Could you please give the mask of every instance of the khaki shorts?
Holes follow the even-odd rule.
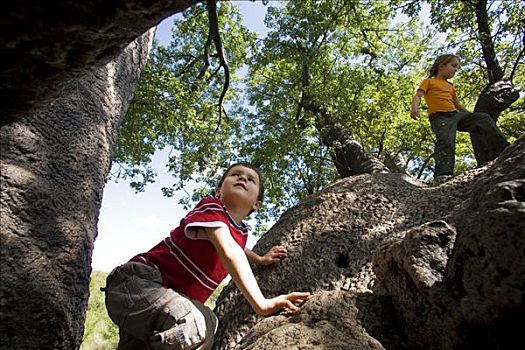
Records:
[[[157,350],[166,349],[188,350],[193,349],[211,349],[215,332],[217,328],[217,319],[212,310],[198,301],[190,299],[162,285],[162,279],[159,271],[145,264],[134,262],[129,262],[116,268],[108,275],[106,289],[106,308],[111,319],[119,328],[120,337],[118,349],[153,349]]]

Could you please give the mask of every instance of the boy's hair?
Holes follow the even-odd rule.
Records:
[[[459,62],[460,58],[456,55],[452,54],[445,54],[437,57],[434,62],[429,71],[429,77],[433,77],[437,75],[439,66],[449,63],[452,59],[456,58]]]
[[[262,202],[264,197],[264,188],[262,175],[260,169],[256,166],[250,163],[244,162],[241,162],[230,165],[223,174],[217,186],[218,190],[221,187],[230,170],[234,167],[237,166],[241,166],[249,168],[255,171],[257,174],[259,178],[259,187],[258,200]]]

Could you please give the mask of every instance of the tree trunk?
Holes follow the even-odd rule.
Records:
[[[91,259],[105,180],[110,168],[112,150],[118,137],[118,131],[145,63],[153,35],[152,29],[131,44],[113,61],[92,71],[74,82],[65,84],[59,96],[55,101],[36,111],[0,128],[1,146],[1,216],[2,226],[0,299],[2,303],[0,338],[2,349],[77,349],[81,342],[88,296]]]
[[[388,169],[380,160],[366,152],[360,143],[343,130],[342,126],[326,124],[320,128],[321,137],[323,144],[332,150],[331,157],[341,178],[368,173],[389,173]]]
[[[307,91],[310,85],[310,74],[308,60],[305,56],[302,62],[302,86],[304,90],[299,104],[296,118],[301,126],[302,122],[301,113],[303,109],[316,115],[316,128],[320,134],[323,145],[331,150],[331,158],[334,163],[338,173],[341,178],[368,173],[389,173],[388,169],[380,160],[366,152],[362,145],[349,134],[341,125],[334,121],[334,119],[324,107],[314,102]]]
[[[391,172],[395,173],[408,174],[406,167],[407,167],[407,161],[401,153],[399,153],[396,155],[386,154],[385,159],[385,165],[389,170]]]

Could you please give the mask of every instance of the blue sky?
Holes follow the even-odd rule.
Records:
[[[136,194],[126,181],[108,182],[105,186],[98,226],[98,234],[95,245],[92,261],[93,270],[109,272],[118,265],[125,262],[138,253],[145,252],[169,235],[170,230],[176,227],[187,211],[177,204],[180,196],[184,194],[183,190],[171,198],[163,197],[161,191],[161,187],[169,187],[177,181],[165,171],[166,151],[158,151],[152,159],[152,166],[158,174],[156,182],[147,186],[144,192]],[[264,36],[267,31],[264,24],[264,17],[266,13],[266,8],[261,2],[235,1],[244,17],[245,25],[260,36]],[[168,44],[171,39],[171,26],[174,19],[170,17],[161,22],[157,29],[156,38],[164,45]],[[253,246],[255,241],[252,237],[248,242],[249,247]],[[191,185],[185,189],[191,192]]]

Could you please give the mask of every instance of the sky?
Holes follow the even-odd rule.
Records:
[[[109,180],[105,186],[98,225],[98,235],[96,239],[92,260],[92,268],[96,271],[110,272],[113,268],[127,261],[136,254],[147,251],[169,235],[170,231],[177,226],[187,212],[178,202],[180,196],[185,195],[184,191],[179,191],[172,198],[163,197],[161,187],[171,187],[177,180],[164,170],[167,157],[167,151],[158,151],[152,159],[152,168],[158,173],[155,183],[147,185],[144,192],[137,193],[130,187],[128,182],[121,180],[117,183]],[[261,2],[235,1],[243,15],[245,26],[257,33],[259,37],[263,37],[267,31],[263,21],[267,8]],[[171,29],[173,18],[169,17],[160,23],[157,29],[156,38],[162,45],[167,45],[171,39]],[[248,247],[252,247],[256,241],[252,235],[248,241]],[[191,192],[192,188],[190,184],[185,190]]]

